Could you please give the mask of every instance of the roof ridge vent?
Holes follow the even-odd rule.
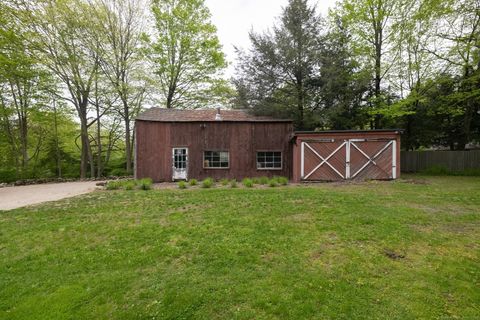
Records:
[[[217,112],[215,118],[216,121],[222,121],[223,119],[222,115],[221,114],[221,109],[219,108],[217,108]]]

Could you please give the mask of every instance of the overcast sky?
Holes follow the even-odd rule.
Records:
[[[212,14],[212,22],[218,27],[218,35],[223,46],[224,51],[230,64],[227,74],[228,77],[233,74],[233,64],[235,57],[234,46],[245,48],[249,48],[249,43],[248,32],[253,28],[256,32],[268,29],[275,23],[275,19],[281,14],[281,10],[288,2],[288,0],[206,0],[206,3],[209,7]],[[317,6],[319,11],[324,17],[328,12],[328,8],[333,6],[336,0],[319,0]],[[315,4],[315,1],[310,2]]]

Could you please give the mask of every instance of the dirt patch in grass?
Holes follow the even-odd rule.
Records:
[[[405,257],[407,256],[403,253],[395,252],[395,251],[391,249],[385,248],[383,251],[384,255],[385,255],[389,258],[393,260],[399,260],[407,258]]]

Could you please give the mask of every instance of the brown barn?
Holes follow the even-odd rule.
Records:
[[[294,132],[292,121],[253,116],[243,111],[235,110],[226,111],[214,110],[178,110],[153,108],[137,116],[135,130],[135,174],[137,178],[151,177],[155,182],[195,179],[210,177],[215,179],[234,178],[239,180],[246,177],[273,176],[285,176],[296,182],[376,179],[386,180],[399,178],[400,131],[394,130],[306,132]]]
[[[177,180],[200,179],[211,177],[216,179],[227,178],[241,179],[245,177],[274,176],[291,176],[291,146],[290,141],[293,134],[293,125],[291,120],[282,120],[265,117],[255,117],[243,111],[235,110],[224,111],[216,110],[180,110],[152,108],[138,116],[136,120],[135,131],[136,143],[135,150],[135,174],[137,178],[149,177],[158,182]]]

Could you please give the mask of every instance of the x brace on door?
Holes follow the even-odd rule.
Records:
[[[363,139],[351,139],[344,142],[329,155],[325,158],[320,155],[315,149],[306,142],[302,142],[301,147],[301,174],[302,180],[306,180],[310,177],[323,166],[326,165],[330,167],[337,175],[343,179],[353,179],[356,177],[371,164],[378,167],[376,160],[390,147],[392,148],[392,171],[391,178],[396,180],[396,141],[394,140],[389,141],[385,146],[372,157],[371,157],[360,148],[356,143],[361,142],[366,142],[369,140]],[[362,154],[368,161],[358,170],[351,176],[351,152],[352,146]],[[345,175],[339,172],[329,161],[335,154],[341,150],[345,146],[346,157],[345,170]],[[307,148],[317,156],[321,161],[315,168],[305,175],[305,148]]]
[[[377,164],[375,161],[381,154],[391,146],[392,146],[392,178],[395,179],[396,177],[396,150],[395,146],[396,142],[397,141],[393,140],[388,143],[378,152],[372,157],[369,156],[354,143],[357,142],[363,142],[366,140],[351,140],[350,139],[349,144],[359,151],[362,155],[366,157],[368,161],[355,173],[351,176],[351,179],[353,179],[360,173],[370,164],[377,166]],[[349,162],[349,160],[347,157],[347,162]]]
[[[301,155],[302,159],[301,166],[301,174],[304,180],[306,180],[321,167],[325,164],[326,164],[339,175],[342,179],[346,179],[337,169],[328,162],[334,155],[346,145],[347,145],[347,142],[345,142],[339,146],[336,150],[331,153],[328,157],[324,158],[307,143],[306,142],[302,142],[301,149]],[[313,169],[310,173],[305,176],[304,173],[304,156],[305,146],[309,148],[314,154],[322,160],[322,162]]]

